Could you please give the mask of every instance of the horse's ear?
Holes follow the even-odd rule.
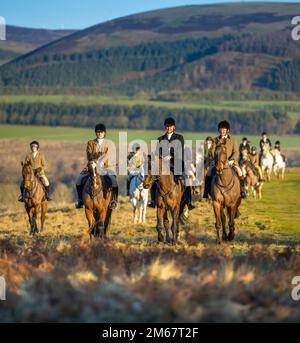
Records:
[[[24,166],[24,162],[22,160],[21,162],[21,166],[23,167]]]

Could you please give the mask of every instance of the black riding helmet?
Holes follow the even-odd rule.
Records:
[[[228,129],[226,130],[230,130],[230,123],[228,121],[224,120],[225,121],[221,121],[218,126],[218,131],[223,128]]]
[[[101,124],[97,124],[95,128],[95,132],[105,132],[106,134],[106,129],[105,125],[100,123]]]
[[[280,145],[281,144],[280,141],[276,141],[275,144],[276,145]]]
[[[243,142],[247,141],[248,142],[247,136],[246,138],[245,136],[242,140]]]
[[[176,126],[176,123],[174,118],[170,117],[166,119],[164,123],[164,126]]]
[[[36,147],[40,148],[40,145],[38,141],[33,141],[30,143],[30,147],[34,146],[38,146]]]
[[[211,141],[213,142],[213,138],[210,136],[209,136],[206,138],[206,142]]]

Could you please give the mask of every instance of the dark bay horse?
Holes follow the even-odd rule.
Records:
[[[24,202],[26,211],[29,219],[30,229],[30,234],[33,236],[39,232],[37,224],[37,216],[40,210],[41,212],[41,227],[40,232],[44,231],[44,225],[47,211],[48,207],[48,203],[45,194],[45,190],[43,185],[39,178],[35,174],[31,166],[27,164],[22,163],[22,174],[24,182]]]
[[[165,229],[165,237],[167,243],[176,244],[178,240],[180,215],[182,214],[184,207],[182,200],[184,189],[184,180],[180,180],[176,184],[173,173],[168,172],[166,165],[161,158],[156,158],[154,162],[159,164],[159,175],[153,175],[151,171],[151,161],[154,157],[148,156],[148,174],[145,178],[143,184],[146,189],[150,189],[154,181],[157,182],[157,225],[156,227],[158,235],[158,242],[164,242],[164,236],[162,232],[163,228]],[[171,228],[172,234],[172,238],[170,237],[169,230],[169,224],[168,213],[170,213],[172,217],[172,223]]]
[[[222,240],[224,241],[233,240],[235,235],[235,225],[234,221],[238,214],[238,209],[241,203],[240,188],[240,182],[236,173],[230,165],[227,156],[226,141],[221,139],[216,146],[214,159],[215,163],[216,173],[212,179],[211,190],[211,194],[216,223],[217,243],[221,244],[220,229],[222,225]],[[224,212],[225,207],[226,208],[229,220],[229,235],[226,231],[226,216]]]
[[[83,200],[85,207],[85,212],[89,227],[89,232],[90,236],[105,238],[110,225],[112,212],[110,208],[110,204],[112,199],[112,193],[105,181],[105,178],[97,173],[96,167],[97,165],[95,161],[90,162],[88,166],[90,177],[86,183],[83,190]]]

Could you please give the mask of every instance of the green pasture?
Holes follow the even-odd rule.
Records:
[[[43,140],[53,140],[76,141],[86,141],[93,138],[94,136],[93,128],[80,128],[60,127],[33,126],[11,125],[0,125],[0,139],[26,139],[30,140],[34,139]],[[127,132],[129,142],[135,139],[141,139],[147,142],[157,139],[157,137],[163,133],[163,127],[162,131],[142,130],[108,130],[107,138],[116,142],[119,141],[119,133],[123,132]],[[280,139],[282,146],[286,148],[295,148],[300,147],[300,136],[269,136],[274,141]],[[192,132],[183,132],[184,136],[186,140],[199,140],[204,139],[209,135],[216,136],[216,133]],[[253,145],[258,145],[260,137],[256,136],[248,135],[248,139],[252,142]],[[236,138],[240,141],[243,136],[241,135],[236,135]]]

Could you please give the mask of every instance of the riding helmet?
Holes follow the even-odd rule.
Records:
[[[223,128],[228,129],[226,130],[230,130],[230,125],[228,121],[224,120],[225,121],[221,121],[218,126],[218,130],[222,129]]]
[[[245,136],[242,140],[243,142],[246,141],[248,142],[247,136],[246,138]]]
[[[252,146],[251,149],[251,151],[254,151],[252,152],[256,151],[257,151],[257,150],[256,146]]]
[[[267,135],[267,132],[263,131],[265,132],[262,132],[262,136]]]
[[[30,147],[35,146],[37,146],[39,149],[40,145],[39,142],[35,141],[34,141],[30,143]]]
[[[174,118],[170,117],[166,119],[164,123],[164,126],[176,126],[176,122],[175,122]]]
[[[281,144],[280,141],[276,141],[275,144],[276,145],[280,145]]]
[[[105,132],[106,134],[106,129],[105,125],[100,123],[101,124],[97,124],[95,128],[95,132]]]
[[[209,136],[206,138],[206,142],[211,141],[213,142],[213,138],[210,136]]]

